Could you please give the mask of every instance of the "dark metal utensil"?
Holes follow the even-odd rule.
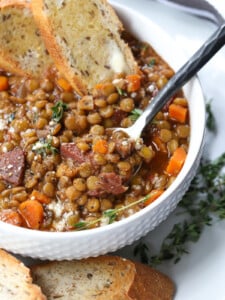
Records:
[[[225,21],[225,18],[218,12],[216,8],[207,1],[203,0],[156,0],[159,2],[164,4],[186,12],[195,15],[199,17],[210,21],[219,26]]]
[[[122,131],[132,138],[135,139],[139,138],[142,132],[145,127],[163,107],[167,102],[170,97],[171,97],[189,80],[215,55],[225,43],[225,23],[223,23],[199,49],[175,74],[168,82],[159,92],[155,98],[149,103],[145,110],[142,114],[132,126],[127,128],[115,128],[114,131]]]

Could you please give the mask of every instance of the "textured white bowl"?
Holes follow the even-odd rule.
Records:
[[[0,222],[0,247],[15,253],[36,258],[53,260],[54,259],[63,259],[84,258],[90,256],[96,256],[114,251],[137,240],[152,230],[166,218],[175,208],[188,187],[197,170],[202,152],[203,148],[203,143],[205,123],[205,105],[203,95],[197,78],[195,78],[184,87],[184,91],[189,103],[190,113],[191,133],[190,146],[186,161],[182,170],[174,182],[163,195],[148,207],[124,220],[99,228],[90,230],[75,232],[44,232],[26,229]],[[176,70],[186,61],[178,50],[179,47],[166,33],[150,20],[136,12],[122,5],[112,2],[119,15],[128,29],[136,35],[141,40],[148,41],[163,58]]]

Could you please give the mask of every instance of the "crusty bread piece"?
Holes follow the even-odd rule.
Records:
[[[115,73],[122,73],[129,74],[138,72],[138,68],[131,51],[127,44],[120,38],[120,33],[123,29],[123,26],[113,9],[106,0],[32,0],[31,3],[34,17],[45,41],[46,46],[54,61],[57,67],[79,94],[83,94],[92,89],[95,84],[105,80],[112,79]]]
[[[13,256],[3,250],[0,249],[0,299],[3,300],[46,300],[46,297],[42,293],[40,288],[36,285],[32,283],[32,279],[30,275],[30,270],[26,267],[25,267],[23,263],[18,260]]]
[[[132,300],[128,295],[129,288],[134,279],[136,273],[134,264],[118,257],[112,257],[102,256],[104,257],[90,258],[83,260],[63,261],[46,263],[32,267],[32,273],[34,282],[40,286],[49,300],[57,299],[66,300],[72,299],[81,300],[87,300],[91,299],[100,300]]]
[[[132,299],[139,300],[147,299],[152,300],[172,300],[175,292],[175,288],[174,284],[170,278],[162,273],[146,265],[136,262],[135,263],[136,271],[136,275],[134,280],[134,284],[130,288],[129,295]]]
[[[43,263],[32,267],[32,275],[35,283],[39,285],[49,300],[57,299],[66,300],[70,300],[74,299],[79,300],[169,300],[173,299],[174,289],[174,284],[167,276],[149,267],[139,263],[135,263],[129,260],[114,256],[100,256],[100,257],[78,260]]]
[[[41,76],[53,63],[51,58],[46,49],[35,22],[30,7],[30,5],[27,0],[2,0],[0,3],[0,67],[8,71],[22,76],[37,77]]]

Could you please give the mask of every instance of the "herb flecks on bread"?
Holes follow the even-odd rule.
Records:
[[[3,300],[46,300],[46,297],[42,293],[40,288],[36,285],[32,283],[32,278],[30,275],[30,270],[21,262],[11,255],[5,251],[0,249],[0,299]]]
[[[27,1],[11,0],[2,0],[0,3],[0,42],[1,40],[0,49],[0,67],[10,72],[23,76],[38,77],[51,66],[53,62],[46,49],[43,41],[40,35],[39,29],[38,29],[34,20],[30,6]]]
[[[78,93],[83,94],[85,93],[98,83],[105,80],[112,79],[115,73],[122,73],[129,74],[136,73],[138,69],[130,49],[120,36],[123,26],[113,9],[105,0],[64,0],[59,1],[51,0],[33,0],[32,5],[33,13],[47,48],[57,67]]]

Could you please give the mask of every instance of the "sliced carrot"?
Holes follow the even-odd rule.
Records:
[[[51,199],[44,194],[36,190],[33,190],[30,196],[31,201],[32,200],[36,200],[40,202],[41,203],[46,204],[50,203]]]
[[[6,91],[9,87],[8,78],[5,76],[0,76],[0,91]]]
[[[93,151],[97,153],[104,154],[106,154],[108,151],[108,144],[106,140],[100,139],[102,140],[97,140],[93,146]]]
[[[39,229],[44,217],[44,212],[42,204],[36,200],[26,200],[19,205],[19,212],[23,218],[26,223],[27,227],[33,229]]]
[[[0,220],[7,223],[18,226],[22,226],[22,218],[19,214],[19,213],[11,209],[7,209],[0,212]]]
[[[167,166],[166,171],[168,174],[176,176],[180,171],[185,161],[187,154],[185,150],[181,147],[180,147],[176,149],[171,157]]]
[[[66,92],[68,92],[72,91],[72,87],[71,86],[66,79],[62,78],[59,78],[57,81],[57,85]]]
[[[144,205],[147,206],[157,199],[164,191],[163,190],[159,190],[155,189],[154,191],[153,189],[149,195],[149,197],[144,203]]]
[[[140,75],[136,74],[131,74],[133,75],[128,75],[127,74],[126,79],[128,82],[128,86],[127,88],[128,92],[134,92],[140,89],[141,83],[141,79]]]
[[[187,108],[183,107],[183,106],[172,103],[171,105],[170,103],[169,110],[169,116],[170,118],[175,120],[181,123],[183,123],[185,122],[187,118],[187,114],[188,112]]]

